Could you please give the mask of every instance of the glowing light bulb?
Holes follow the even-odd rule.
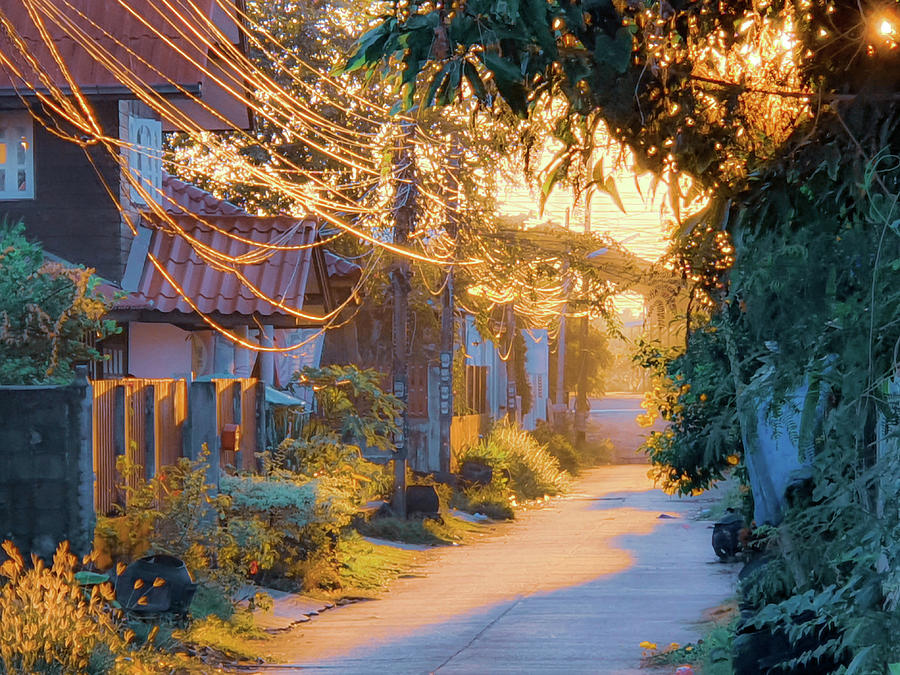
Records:
[[[884,36],[889,36],[894,35],[895,29],[892,23],[886,19],[881,21],[879,28],[879,33]]]

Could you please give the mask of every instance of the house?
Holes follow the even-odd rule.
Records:
[[[123,328],[123,333],[101,347],[111,357],[103,363],[105,377],[177,378],[258,376],[268,384],[286,384],[292,370],[315,363],[310,350],[299,350],[302,358],[290,353],[274,355],[239,347],[234,340],[288,347],[304,340],[304,330],[321,327],[320,318],[337,309],[339,303],[346,302],[360,276],[360,268],[315,245],[320,227],[316,220],[251,215],[238,207],[164,173],[162,180],[166,219],[147,213],[142,214],[141,231],[150,233],[135,240],[122,286],[136,289],[116,301],[110,314]],[[249,255],[258,256],[258,262],[243,265],[233,261]],[[259,248],[250,241],[266,246],[279,242],[280,249]],[[203,246],[217,255],[204,260]],[[171,232],[171,222],[177,225],[179,232]]]
[[[347,301],[361,274],[358,267],[318,247],[319,222],[306,218],[256,216],[165,173],[162,168],[162,133],[176,128],[177,114],[166,120],[140,100],[133,87],[86,51],[71,33],[48,21],[45,26],[68,72],[64,74],[23,4],[3,9],[12,28],[0,32],[0,51],[10,65],[0,68],[0,212],[13,220],[23,219],[29,236],[41,241],[49,253],[96,269],[111,293],[121,292],[111,315],[124,330],[99,347],[108,357],[96,377],[193,378],[203,376],[259,376],[269,385],[288,378],[292,369],[314,357],[314,348],[279,357],[233,346],[233,340],[288,347],[323,322],[319,319]],[[169,102],[205,130],[250,129],[252,119],[246,103],[220,85],[215,55],[173,29],[151,0],[128,0],[134,14],[118,3],[99,3],[93,0],[59,0],[58,10],[114,57],[122,61],[145,88]],[[119,140],[117,145],[83,136],[80,143],[73,125],[39,95],[57,87],[68,93],[73,82],[85,97],[103,135]],[[222,8],[230,5],[208,0],[197,4],[233,46],[244,49],[238,0],[230,14]],[[27,47],[28,56],[13,44],[14,37]]]
[[[125,216],[135,216],[146,203],[123,174],[122,163],[137,174],[152,195],[161,183],[162,130],[169,126],[75,40],[58,26],[46,24],[52,43],[82,93],[87,97],[93,114],[103,133],[122,142],[116,158],[103,143],[95,143],[38,97],[52,85],[67,93],[71,89],[23,3],[7,3],[3,13],[28,53],[14,45],[7,26],[0,34],[0,52],[11,65],[0,68],[0,209],[11,218],[23,218],[30,236],[40,240],[48,251],[95,268],[101,276],[118,284],[122,281],[133,237]],[[92,0],[65,0],[58,7],[102,47],[129,64],[146,88],[179,106],[212,131],[227,125],[248,130],[252,120],[247,107],[224,91],[209,75],[210,58],[170,29],[149,0],[132,0],[131,4],[145,20],[165,33],[171,48],[117,2],[99,3]],[[237,19],[222,12],[218,3],[206,0],[207,15],[240,45]],[[203,115],[201,107],[189,94],[215,105],[224,119]],[[84,141],[79,144],[61,136],[71,135]]]

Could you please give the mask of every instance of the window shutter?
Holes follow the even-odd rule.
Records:
[[[33,199],[35,195],[34,184],[33,122],[29,112],[0,112],[0,200],[14,200]]]
[[[162,126],[160,121],[152,119],[130,116],[129,121],[129,170],[132,176],[132,180],[138,183],[152,201],[161,204],[162,168]],[[131,201],[138,205],[147,205],[146,199],[136,185],[131,184],[130,189]]]

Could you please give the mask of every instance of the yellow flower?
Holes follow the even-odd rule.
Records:
[[[692,651],[693,649],[694,648],[690,645],[688,645],[685,647],[685,651],[688,652]]]
[[[647,641],[642,641],[639,645],[642,649],[655,650],[657,649],[657,645],[654,643]]]
[[[679,649],[680,645],[678,643],[674,642],[672,642],[669,646],[669,650],[675,650]]]
[[[733,454],[726,457],[726,461],[731,465],[737,465],[739,462],[739,458],[735,455]]]

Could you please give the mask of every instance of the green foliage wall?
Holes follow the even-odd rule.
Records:
[[[898,626],[900,551],[900,488],[895,479],[900,458],[897,371],[900,353],[900,125],[891,106],[860,104],[820,124],[817,142],[784,157],[749,183],[730,208],[730,226],[736,257],[723,288],[709,288],[719,307],[710,322],[691,336],[686,354],[658,363],[671,379],[669,403],[672,435],[649,447],[653,459],[684,491],[705,486],[727,467],[728,447],[752,453],[753,447],[740,448],[739,433],[752,444],[756,413],[762,405],[778,416],[791,392],[809,383],[797,428],[791,431],[799,449],[811,444],[815,454],[812,479],[792,493],[784,522],[767,533],[761,545],[776,557],[760,578],[745,586],[745,596],[761,610],[754,620],[758,626],[792,626],[792,640],[813,636],[820,652],[845,664],[850,672],[884,672],[885,664],[900,661],[900,650],[892,637]],[[824,420],[814,413],[824,399]],[[820,639],[826,628],[835,636]]]
[[[88,338],[102,338],[116,331],[114,323],[103,319],[109,301],[95,291],[96,281],[90,269],[68,267],[58,263],[45,261],[41,247],[25,238],[22,225],[11,225],[3,221],[0,225],[0,384],[66,383],[73,378],[75,363],[98,359],[100,354],[88,345]]]

